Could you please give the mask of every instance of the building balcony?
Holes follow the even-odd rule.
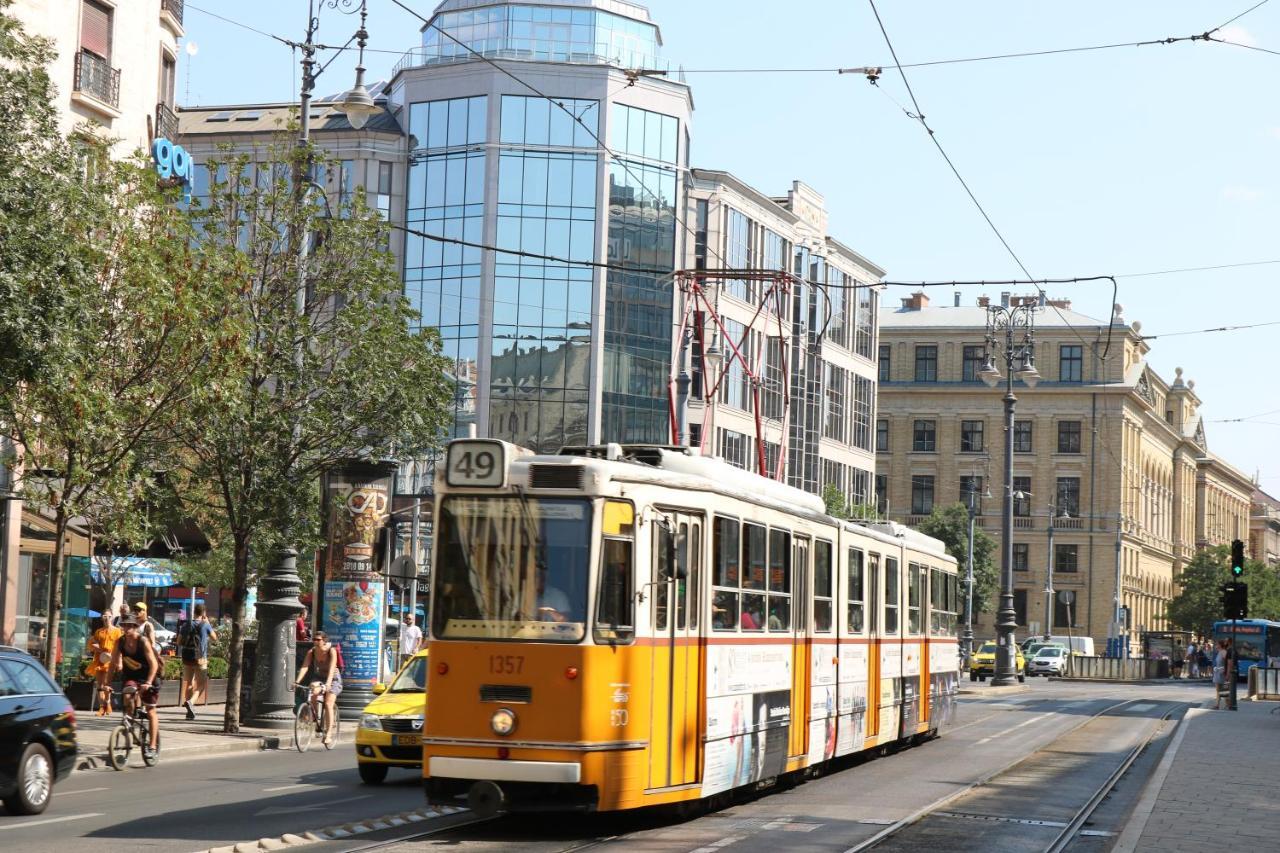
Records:
[[[80,51],[75,58],[73,92],[93,101],[89,106],[96,108],[100,105],[109,109],[99,111],[105,112],[113,117],[119,117],[120,70],[113,68],[107,60],[85,51]]]
[[[161,22],[171,31],[176,38],[181,38],[184,34],[183,22],[184,0],[161,0],[160,11]]]
[[[178,118],[175,112],[167,105],[163,103],[157,103],[155,118],[155,136],[173,141],[178,136]]]

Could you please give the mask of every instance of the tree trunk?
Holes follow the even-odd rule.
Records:
[[[56,680],[58,676],[58,653],[60,646],[60,617],[62,608],[64,579],[65,547],[66,534],[69,520],[65,502],[60,499],[55,517],[55,545],[49,572],[49,585],[46,630],[44,653],[46,667]]]
[[[240,725],[240,698],[243,675],[243,659],[249,554],[248,537],[237,534],[234,538],[234,566],[232,631],[228,651],[228,669],[227,696],[224,715],[224,731],[228,733],[238,732]]]

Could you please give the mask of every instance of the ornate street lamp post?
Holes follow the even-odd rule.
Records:
[[[1001,545],[1002,559],[1000,604],[996,616],[997,645],[993,686],[1009,685],[1017,682],[1016,655],[1014,647],[1017,623],[1013,600],[1013,441],[1016,398],[1013,392],[1015,374],[1031,389],[1041,378],[1034,364],[1034,313],[1038,306],[1032,302],[1013,306],[992,306],[988,308],[985,364],[978,376],[990,387],[997,387],[1002,377],[995,360],[997,353],[1004,357],[1006,386],[1004,398],[1005,432],[1005,462]]]

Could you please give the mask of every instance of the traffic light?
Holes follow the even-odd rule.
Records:
[[[1242,619],[1247,618],[1248,603],[1247,599],[1248,589],[1247,584],[1242,582],[1230,582],[1222,586],[1222,601],[1224,612],[1224,619]]]
[[[1231,572],[1233,577],[1240,577],[1243,573],[1244,563],[1245,559],[1244,554],[1244,541],[1237,539],[1232,541],[1231,548]]]

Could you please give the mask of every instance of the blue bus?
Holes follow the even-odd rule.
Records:
[[[1271,659],[1280,666],[1280,622],[1255,619],[1235,620],[1237,677],[1246,678],[1249,669],[1256,666],[1266,666]],[[1233,622],[1229,620],[1215,622],[1213,628],[1213,640],[1231,640]]]

